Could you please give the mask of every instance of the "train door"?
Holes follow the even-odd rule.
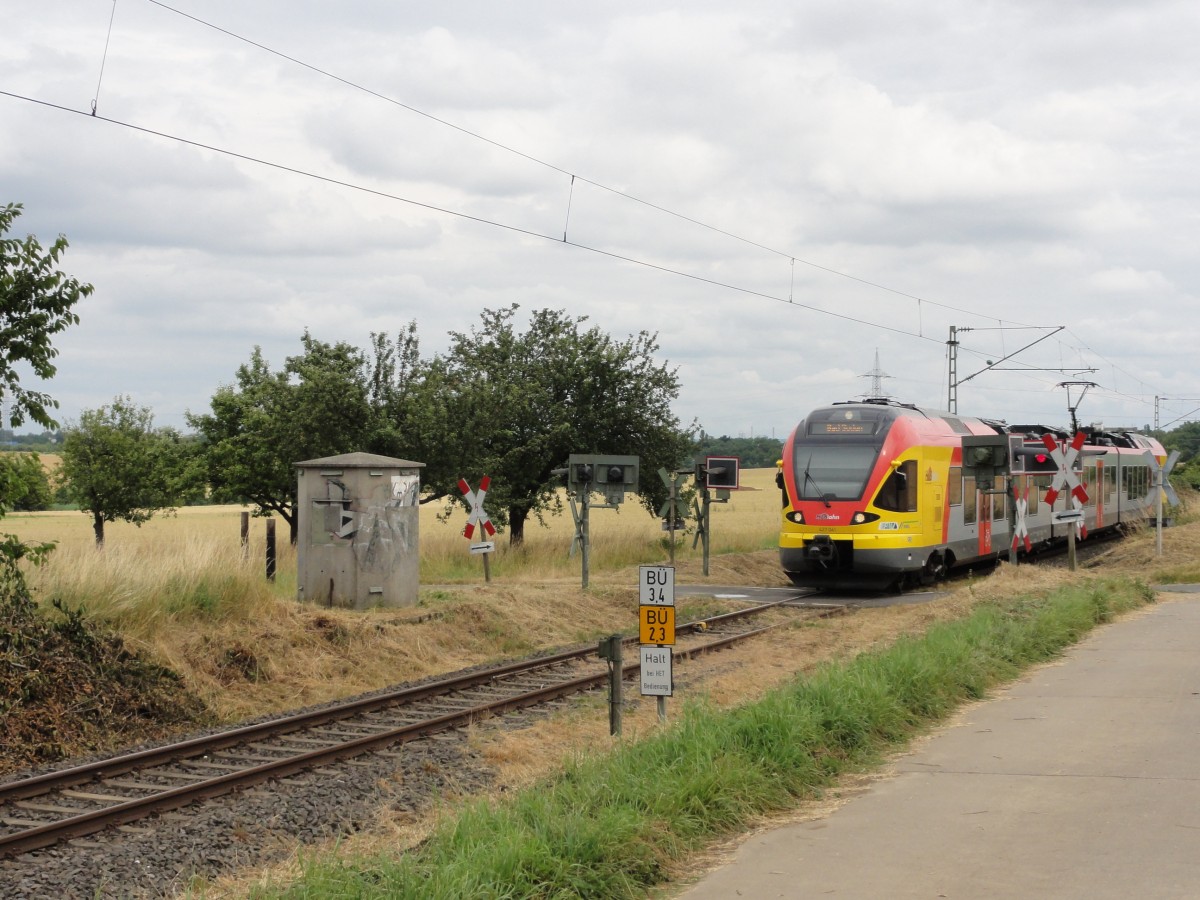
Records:
[[[978,548],[980,555],[992,554],[993,495],[985,490],[979,490],[977,503],[978,513]]]

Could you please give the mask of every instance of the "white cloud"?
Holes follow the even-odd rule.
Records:
[[[63,336],[60,375],[49,387],[70,415],[123,393],[152,398],[163,416],[201,407],[257,343],[280,362],[308,326],[323,339],[358,341],[416,318],[427,353],[444,348],[446,331],[471,327],[483,308],[515,303],[568,309],[619,335],[653,329],[684,380],[678,414],[718,433],[783,432],[811,406],[864,393],[877,346],[894,396],[934,405],[944,402],[947,328],[1069,323],[1071,330],[1023,355],[1028,365],[1096,364],[1098,414],[1146,421],[1154,393],[1197,394],[1188,311],[1196,308],[1200,117],[1199,13],[1186,3],[961,4],[935,0],[918,8],[868,0],[835,5],[755,1],[735,7],[708,2],[650,8],[629,2],[568,9],[536,1],[404,7],[364,0],[335,5],[210,2],[196,15],[536,158],[527,159],[150,5],[119,5],[100,97],[100,114],[511,227],[499,228],[0,96],[0,201],[25,201],[21,229],[71,238],[65,268],[98,285],[78,328]],[[86,111],[95,91],[110,9],[80,0],[51,4],[12,0],[0,40],[0,89]],[[964,410],[1019,419],[1063,419],[1058,374],[986,373],[959,392]],[[1022,344],[1024,332],[975,330],[964,339],[963,353],[997,356]],[[657,270],[562,244],[564,230],[574,242],[663,267]]]
[[[1143,301],[1150,301],[1154,298],[1173,293],[1173,285],[1158,271],[1140,271],[1128,266],[1107,269],[1093,273],[1088,279],[1089,285],[1100,292],[1136,295]]]

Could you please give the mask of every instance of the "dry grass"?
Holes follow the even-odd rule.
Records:
[[[786,628],[727,651],[675,664],[676,695],[667,701],[669,720],[683,703],[704,700],[726,708],[760,697],[768,690],[829,661],[889,645],[903,635],[923,633],[931,624],[964,617],[978,604],[1028,592],[1045,591],[1094,575],[1074,575],[1059,568],[1002,566],[992,575],[966,584],[934,602],[865,609],[851,615],[826,618]],[[495,800],[558,772],[565,761],[603,754],[619,744],[634,743],[659,728],[656,699],[628,695],[621,738],[610,737],[605,700],[598,696],[519,730],[483,725],[471,729],[467,740],[496,774],[491,794]],[[423,816],[382,814],[370,830],[339,840],[339,851],[351,855],[394,854],[427,838],[441,818],[454,815],[459,805],[472,799],[446,794],[441,805]],[[219,880],[207,889],[208,898],[241,897],[265,878],[278,885],[299,874],[301,864],[299,850],[292,858],[268,869]],[[765,554],[755,554],[746,567],[761,574]],[[618,613],[632,622],[634,606],[618,604]]]
[[[525,548],[513,552],[502,540],[493,559],[492,585],[484,586],[480,558],[468,555],[461,509],[442,522],[433,504],[421,509],[422,583],[444,586],[424,589],[419,609],[357,613],[295,604],[295,559],[284,523],[277,521],[278,578],[273,585],[264,579],[265,527],[262,519],[251,519],[251,542],[245,553],[240,545],[240,507],[196,507],[157,517],[140,528],[119,522],[107,525],[105,549],[95,549],[89,516],[75,511],[13,514],[1,526],[28,541],[55,541],[59,545],[47,567],[29,572],[31,585],[44,602],[56,598],[114,625],[133,647],[182,674],[189,687],[221,718],[234,719],[315,703],[543,647],[578,642],[608,630],[633,601],[637,564],[667,559],[659,524],[634,502],[618,510],[592,510],[592,591],[578,604],[579,558],[568,555],[573,529],[569,516],[550,519],[546,528],[530,524]],[[734,502],[713,505],[715,545],[756,549],[773,541],[778,499],[773,489],[736,492]],[[713,578],[746,582],[751,570],[771,584],[782,581],[772,551],[734,568],[714,557]],[[691,550],[679,550],[681,576],[699,581],[700,552]],[[770,485],[771,470],[748,473],[747,483]],[[414,621],[431,610],[443,617]]]
[[[106,550],[94,550],[88,517],[76,512],[12,515],[0,527],[29,540],[59,540],[60,547],[48,568],[31,576],[42,597],[63,596],[115,621],[135,646],[176,670],[219,717],[230,720],[316,703],[544,647],[569,645],[617,630],[632,631],[636,616],[636,564],[666,560],[658,522],[630,503],[622,511],[594,510],[592,590],[580,591],[578,561],[567,557],[572,527],[568,516],[543,529],[531,523],[525,551],[513,554],[502,543],[490,585],[484,587],[478,558],[468,556],[460,512],[443,524],[429,507],[422,510],[422,581],[442,586],[424,588],[418,609],[353,612],[295,604],[294,560],[280,524],[280,581],[270,586],[261,576],[263,522],[253,519],[250,560],[241,560],[238,508],[189,508],[138,529],[121,523],[110,526]],[[668,709],[702,696],[722,706],[740,703],[822,662],[894,641],[900,634],[919,633],[935,622],[960,616],[977,603],[1092,575],[1071,575],[1061,569],[1002,566],[992,577],[975,581],[932,603],[881,608],[781,631],[748,647],[676,666],[678,692]],[[513,732],[477,727],[469,740],[497,772],[496,791],[530,783],[557,769],[565,759],[604,751],[613,745],[602,701]],[[741,553],[714,556],[708,583],[784,585],[773,545],[779,508],[769,469],[748,476],[761,490],[737,493],[733,502],[713,507],[714,547],[740,547]],[[1152,580],[1195,570],[1200,556],[1200,524],[1167,530],[1163,559],[1154,557],[1154,535],[1149,530],[1104,552],[1105,566]],[[427,833],[436,814],[379,823],[376,830],[349,840],[356,853],[407,846]],[[632,741],[658,727],[654,701],[635,699],[621,740]],[[699,555],[688,540],[676,563],[679,583],[703,583]],[[244,896],[249,880],[222,881],[209,896]]]

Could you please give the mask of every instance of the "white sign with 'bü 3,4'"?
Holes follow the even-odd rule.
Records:
[[[675,606],[675,569],[671,566],[639,566],[639,605]]]

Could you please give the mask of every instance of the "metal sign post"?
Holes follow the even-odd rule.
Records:
[[[577,545],[582,550],[582,587],[586,589],[589,583],[589,508],[594,505],[598,508],[618,509],[626,493],[638,491],[639,457],[629,455],[600,454],[571,454],[566,467],[552,470],[552,474],[566,476],[570,509],[576,526],[570,552],[572,556]],[[605,502],[593,504],[589,496],[594,492],[603,495]]]
[[[1154,460],[1156,471],[1156,555],[1163,556],[1163,497],[1165,491],[1168,502],[1172,505],[1178,505],[1179,501],[1168,479],[1170,473],[1179,458],[1180,454],[1179,450],[1173,450],[1163,465],[1159,466],[1156,458],[1150,457]]]
[[[589,537],[589,490],[585,487],[580,487],[577,492],[568,494],[569,505],[575,527],[569,556],[573,556],[578,546],[581,552],[581,582],[583,588],[587,588],[589,583],[589,552],[590,548]]]
[[[1066,524],[1068,528],[1068,560],[1070,572],[1076,571],[1076,540],[1077,530],[1081,528],[1084,516],[1082,508],[1077,507],[1073,509],[1064,510],[1053,513],[1053,521],[1060,524]]]
[[[702,544],[703,575],[709,576],[709,561],[710,543],[709,536],[711,496],[709,490],[698,480],[697,485],[697,494],[694,501],[697,530],[693,542],[693,551],[698,543]]]
[[[659,721],[666,721],[666,697],[673,694],[672,647],[675,643],[675,567],[653,566],[640,566],[639,571],[639,629],[641,668],[641,695],[656,696]]]
[[[1067,488],[1072,499],[1073,508],[1054,513],[1053,518],[1055,522],[1068,524],[1068,558],[1070,571],[1076,571],[1076,536],[1087,537],[1083,508],[1090,498],[1075,469],[1075,464],[1086,438],[1083,432],[1077,432],[1070,443],[1062,446],[1052,435],[1046,434],[1042,436],[1043,443],[1059,467],[1045,496],[1045,501],[1052,506],[1062,488]]]
[[[686,479],[691,471],[670,473],[664,468],[659,468],[658,473],[669,492],[668,498],[659,511],[660,518],[664,520],[663,528],[669,532],[669,561],[674,566],[675,558],[675,533],[687,517],[687,505],[680,492]]]
[[[468,540],[472,540],[477,524],[490,538],[496,534],[496,530],[483,506],[483,501],[490,486],[490,477],[485,475],[482,479],[478,490],[472,490],[465,479],[459,479],[458,486],[469,507],[468,520],[463,533]],[[483,556],[485,582],[490,582],[490,572],[489,557],[495,546],[494,541],[484,541],[471,544],[469,553]]]
[[[740,490],[740,459],[736,457],[718,457],[710,456],[705,458],[705,462],[695,464],[695,479],[698,498],[696,502],[697,533],[692,546],[694,550],[698,541],[703,543],[703,575],[709,576],[711,517],[711,488],[716,490],[716,502],[725,503],[729,501],[730,490]]]

